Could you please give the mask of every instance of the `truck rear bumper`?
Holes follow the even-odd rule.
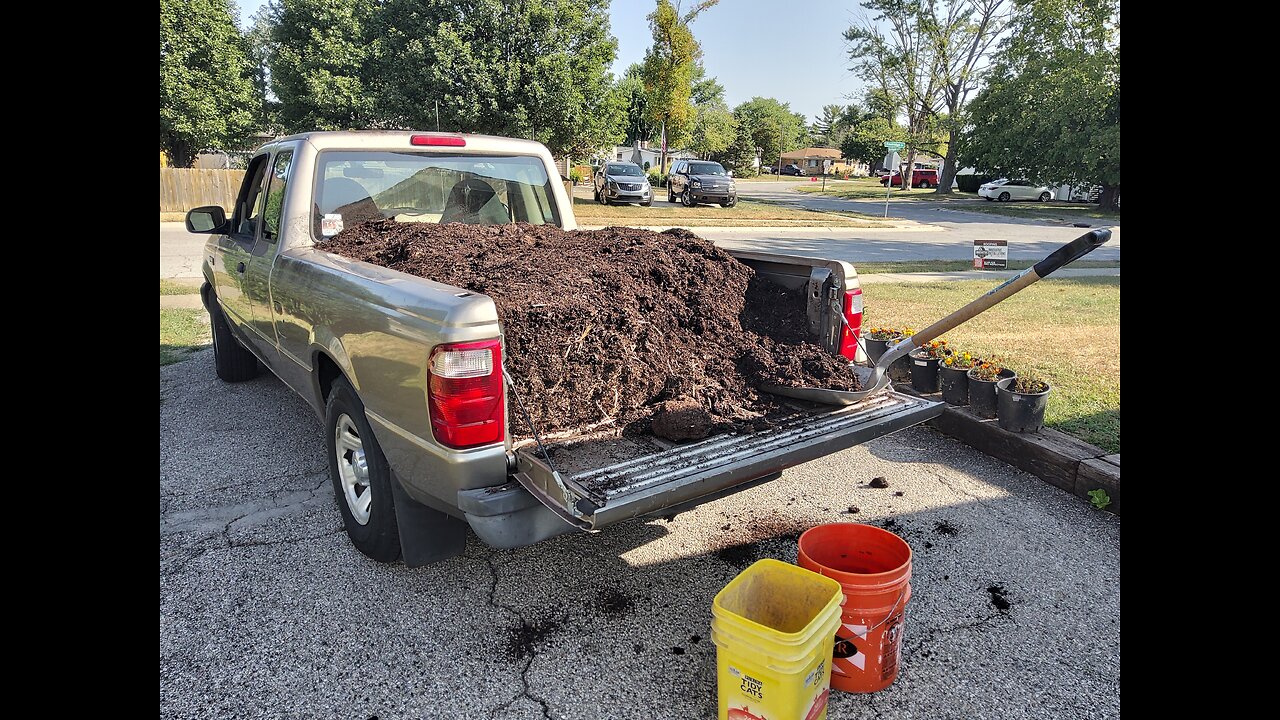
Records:
[[[803,414],[777,428],[747,435],[721,435],[570,476],[570,485],[586,489],[600,506],[588,516],[579,517],[584,529],[595,530],[638,516],[654,513],[675,506],[689,507],[725,495],[734,488],[777,473],[781,470],[925,421],[941,413],[943,404],[889,391],[856,406],[832,408]],[[576,503],[559,496],[546,468],[521,456],[521,471],[536,485],[546,489],[546,500],[540,500],[514,479],[500,487],[459,491],[459,506],[474,530],[485,542],[498,547],[518,547],[579,528],[560,516]],[[559,503],[559,513],[547,508],[546,501]]]

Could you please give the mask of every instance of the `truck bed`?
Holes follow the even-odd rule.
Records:
[[[942,404],[888,390],[856,405],[842,407],[795,402],[789,405],[791,412],[776,419],[772,428],[750,433],[726,433],[688,444],[675,444],[649,436],[619,437],[617,433],[600,432],[556,440],[552,445],[550,466],[531,442],[516,450],[520,481],[536,495],[545,495],[550,507],[575,508],[580,512],[561,517],[587,530],[705,498],[710,499],[723,491],[821,456],[930,419],[941,413]],[[552,471],[559,471],[559,483]]]

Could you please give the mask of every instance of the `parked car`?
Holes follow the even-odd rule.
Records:
[[[652,205],[653,193],[647,174],[638,165],[628,162],[608,162],[599,167],[594,176],[594,199],[601,204],[608,205],[614,203],[630,203],[635,202],[646,207]]]
[[[1004,201],[1019,200],[1029,200],[1047,202],[1053,198],[1053,193],[1048,186],[1036,185],[1026,180],[1012,180],[1001,178],[979,186],[978,194],[989,201],[994,200]]]
[[[516,447],[508,430],[508,399],[502,366],[505,330],[490,296],[331,254],[318,241],[366,221],[507,225],[515,222],[577,228],[573,207],[548,148],[537,142],[479,135],[389,132],[310,132],[274,140],[254,151],[229,217],[221,206],[196,207],[187,214],[187,231],[206,235],[201,295],[212,326],[214,371],[224,382],[248,381],[266,368],[306,401],[320,418],[323,453],[344,525],[355,547],[374,560],[418,566],[463,553],[470,527],[479,539],[501,549],[526,545],[567,532],[592,532],[642,515],[679,511],[776,477],[785,469],[936,417],[943,404],[887,389],[881,397],[853,407],[799,406],[792,417],[754,432],[722,435],[700,443],[674,445],[619,437],[584,443],[585,449],[558,448],[556,463],[576,474],[563,476],[538,459],[534,446]],[[728,249],[763,277],[781,284],[803,277],[814,290],[806,326],[791,330],[851,360],[856,359],[863,304],[856,270],[849,262]],[[230,424],[241,429],[238,463],[254,468],[254,454],[280,451],[255,440],[254,428],[273,419],[247,416],[254,392],[277,389],[260,383],[235,391],[209,386],[201,392],[225,393]],[[707,178],[732,181],[716,163],[677,160],[686,182]],[[603,460],[622,446],[642,447],[643,461],[611,465]],[[732,302],[734,298],[708,297],[702,303]]]
[[[805,176],[805,171],[796,164],[789,164],[782,167],[780,175],[799,176]]]
[[[737,203],[736,184],[731,175],[721,164],[709,161],[693,160],[677,160],[672,167],[668,184],[668,202],[674,203],[677,199],[688,208],[699,203],[717,203],[725,207],[733,207]]]
[[[937,187],[939,182],[937,169],[916,168],[912,173],[911,184],[912,188],[928,188]],[[896,171],[891,175],[883,175],[880,179],[880,184],[886,185],[892,177],[892,182],[893,186],[900,187],[902,184],[901,172]]]
[[[760,174],[778,174],[778,170],[777,166],[765,165],[760,166]]]

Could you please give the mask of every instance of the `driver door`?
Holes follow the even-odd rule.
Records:
[[[246,171],[229,226],[228,234],[219,236],[210,261],[213,270],[216,292],[223,309],[234,325],[247,328],[253,321],[250,303],[244,292],[245,279],[257,238],[257,230],[265,202],[265,179],[269,155],[265,152],[253,158]]]

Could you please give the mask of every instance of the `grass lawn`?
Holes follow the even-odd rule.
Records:
[[[200,279],[180,280],[166,279],[160,279],[160,295],[180,295],[199,294],[199,288],[203,281]]]
[[[824,191],[821,180],[815,183],[807,181],[793,188],[799,192],[821,194],[846,199],[884,199],[887,191],[877,178],[870,177],[836,181],[828,179]],[[913,188],[905,192],[894,188],[891,197],[891,201],[899,199],[933,199],[937,197],[934,189]],[[977,194],[959,194],[966,198],[975,198]]]
[[[660,196],[649,208],[636,205],[602,205],[588,198],[573,198],[574,212],[579,225],[636,225],[657,226],[804,227],[821,226],[844,227],[885,227],[885,223],[874,218],[853,213],[838,214],[795,209],[777,205],[741,200],[733,208],[723,208],[717,205],[700,205],[690,208],[665,202],[665,189],[657,189]]]
[[[1120,211],[1103,210],[1099,205],[1087,203],[1071,203],[1052,201],[1044,203],[1036,202],[992,202],[968,203],[959,209],[969,212],[975,212],[1012,217],[1067,222],[1076,222],[1092,220],[1101,220],[1120,223]]]
[[[945,335],[952,347],[968,350],[977,355],[998,359],[1021,374],[1031,370],[1055,386],[1049,396],[1046,424],[1117,454],[1120,450],[1120,279],[1111,276],[1043,280]],[[922,328],[994,287],[991,281],[965,281],[930,283],[878,283],[864,288],[865,308],[864,325]]]
[[[160,367],[185,360],[189,353],[208,347],[211,342],[211,331],[207,313],[203,310],[173,309],[160,309]]]
[[[859,274],[890,273],[918,273],[972,271],[976,279],[983,277],[982,272],[974,269],[972,262],[967,260],[920,260],[914,261],[876,262],[857,263],[855,267]],[[1067,266],[1071,268],[1120,268],[1120,261],[1100,260],[1078,260]],[[1036,264],[1032,261],[1012,260],[1007,263],[1009,270],[1021,270]]]

